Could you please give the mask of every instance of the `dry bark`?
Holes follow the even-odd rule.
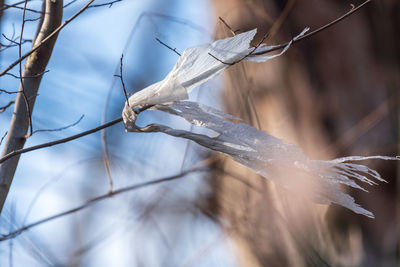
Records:
[[[54,45],[58,36],[55,35],[27,58],[22,74],[23,80],[23,84],[21,83],[19,89],[20,92],[24,91],[25,97],[22,93],[18,93],[15,103],[14,111],[4,149],[2,154],[3,156],[13,151],[23,148],[26,140],[29,127],[30,113],[32,112],[42,77],[52,53]],[[42,9],[44,15],[38,24],[36,37],[33,42],[33,47],[38,45],[61,24],[63,9],[63,0],[44,0]],[[0,165],[0,213],[2,209],[8,193],[21,155],[18,155],[6,161]]]

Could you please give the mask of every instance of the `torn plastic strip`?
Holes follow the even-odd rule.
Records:
[[[251,55],[251,52],[260,51],[268,46],[262,45],[255,50],[249,46],[257,31],[256,29],[236,35],[236,36],[215,41],[213,43],[201,45],[189,48],[184,51],[171,71],[163,80],[153,84],[130,96],[126,104],[122,113],[123,118],[126,128],[132,128],[136,117],[132,110],[135,107],[140,107],[144,105],[160,104],[187,99],[189,94],[193,89],[220,74],[226,68],[230,66],[230,63],[236,63],[242,60],[260,62],[264,62],[281,55],[286,52],[294,40],[304,35],[309,30],[306,28],[290,42],[283,49],[280,53],[273,55]]]
[[[342,184],[365,191],[367,191],[355,182],[356,180],[372,185],[377,183],[363,175],[368,175],[379,181],[384,181],[377,172],[361,164],[343,163],[348,160],[382,159],[389,160],[400,160],[396,157],[376,156],[359,156],[335,159],[330,161],[312,160],[307,157],[300,148],[293,144],[285,142],[253,127],[243,123],[230,122],[231,116],[196,102],[184,101],[177,101],[169,104],[155,105],[152,109],[158,110],[181,117],[191,124],[212,130],[220,135],[213,137],[178,129],[174,129],[164,125],[152,124],[142,128],[137,128],[133,131],[148,132],[161,132],[173,136],[191,140],[207,148],[226,154],[236,161],[248,167],[266,178],[270,179],[296,194],[303,194],[298,190],[299,184],[308,188],[305,197],[322,204],[334,203],[347,208],[356,213],[372,218],[374,217],[372,213],[358,205],[351,196],[341,190],[340,184]]]

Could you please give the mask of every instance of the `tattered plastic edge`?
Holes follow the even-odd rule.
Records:
[[[354,198],[342,191],[341,184],[361,190],[368,191],[355,182],[357,181],[371,185],[377,184],[374,180],[384,182],[385,180],[374,170],[362,164],[349,163],[346,161],[358,161],[371,159],[400,160],[400,157],[376,156],[354,156],[325,161],[309,159],[299,147],[270,135],[251,126],[237,121],[234,117],[212,108],[195,102],[185,101],[177,101],[172,103],[156,105],[150,109],[158,110],[181,117],[193,125],[209,129],[218,134],[214,137],[173,128],[158,124],[151,124],[143,128],[136,127],[135,131],[146,132],[161,132],[173,136],[191,140],[204,147],[226,154],[236,161],[248,167],[264,177],[272,180],[295,194],[299,194],[297,184],[311,185],[305,197],[317,203],[326,204],[335,203],[358,213],[374,219],[373,213],[365,209],[355,202]],[[295,179],[288,177],[286,173],[296,173]]]
[[[250,47],[250,43],[257,31],[255,30],[239,34],[233,37],[215,41],[215,42],[186,49],[170,73],[160,82],[153,84],[131,96],[125,106],[122,114],[127,132],[162,132],[166,134],[191,140],[205,147],[228,155],[236,161],[250,168],[264,177],[273,180],[296,194],[297,188],[292,184],[306,184],[313,188],[306,197],[323,204],[335,203],[367,217],[374,218],[373,214],[356,203],[350,195],[342,191],[341,184],[367,191],[355,181],[359,181],[373,186],[377,183],[373,180],[385,181],[376,171],[361,164],[349,163],[349,161],[358,161],[371,159],[394,160],[400,160],[400,157],[374,156],[355,156],[340,158],[328,161],[312,160],[307,157],[299,147],[281,140],[244,123],[240,123],[240,119],[195,102],[181,101],[187,99],[190,91],[219,74],[226,68],[242,60],[258,62],[263,62],[279,56],[286,52],[292,43],[306,33],[310,28],[306,28],[283,48],[281,52],[273,55],[258,55],[252,54],[270,51],[272,46],[261,45],[255,49]],[[153,124],[140,128],[134,124],[138,115],[135,109],[152,105],[152,109],[160,110],[183,118],[192,124],[212,130],[219,135],[214,137],[171,128],[165,125]],[[284,174],[290,170],[296,172],[296,181]]]

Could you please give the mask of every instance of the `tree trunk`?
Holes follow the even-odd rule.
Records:
[[[52,52],[57,36],[57,34],[28,57],[25,63],[22,75],[23,83],[20,84],[19,91],[15,103],[14,111],[4,149],[2,154],[3,156],[15,150],[22,149],[26,141],[30,118],[33,110],[34,104],[42,77]],[[33,42],[33,47],[37,46],[44,39],[58,27],[61,23],[63,11],[63,0],[44,0],[42,9],[43,14],[41,19],[38,24],[36,37]],[[0,165],[0,212],[2,210],[16,170],[20,156],[18,155],[6,161]],[[23,90],[24,94],[21,93]]]

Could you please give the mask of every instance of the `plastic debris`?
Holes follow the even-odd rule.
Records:
[[[289,48],[293,41],[305,34],[310,29],[306,28],[302,32],[286,45],[280,53],[272,55],[253,55],[252,52],[260,52],[272,47],[264,45],[261,45],[255,49],[249,46],[256,33],[256,29],[236,35],[234,37],[218,40],[210,44],[201,45],[186,49],[183,53],[170,73],[161,81],[153,84],[145,88],[131,96],[125,106],[122,115],[125,125],[127,129],[134,128],[134,124],[137,115],[132,108],[139,108],[148,105],[161,104],[179,100],[187,99],[189,94],[193,89],[220,74],[225,68],[242,60],[249,61],[264,62],[283,54]]]
[[[219,74],[227,67],[242,60],[262,62],[283,54],[293,42],[288,43],[280,53],[273,55],[252,55],[251,51],[261,51],[269,47],[264,45],[260,46],[255,49],[248,47],[257,30],[253,30],[235,36],[208,44],[186,49],[173,69],[164,80],[154,84],[131,96],[123,111],[123,117],[125,125],[127,131],[138,132],[162,132],[169,135],[188,139],[208,148],[228,155],[236,161],[250,168],[264,177],[272,180],[292,192],[308,198],[318,203],[325,204],[335,203],[367,217],[374,218],[373,214],[356,203],[352,197],[343,191],[342,184],[351,187],[366,191],[363,187],[356,183],[356,181],[373,185],[378,181],[385,181],[377,172],[363,165],[348,162],[371,159],[396,160],[400,158],[383,156],[354,156],[325,161],[309,159],[300,148],[268,134],[244,123],[239,119],[210,107],[195,102],[187,101],[188,93],[196,87]],[[140,129],[135,123],[138,114],[135,110],[145,106],[184,118],[188,123],[211,130],[218,135],[213,137],[203,134],[199,134],[158,124],[151,124]],[[305,29],[301,34],[297,36],[293,40],[303,35],[309,29]]]

